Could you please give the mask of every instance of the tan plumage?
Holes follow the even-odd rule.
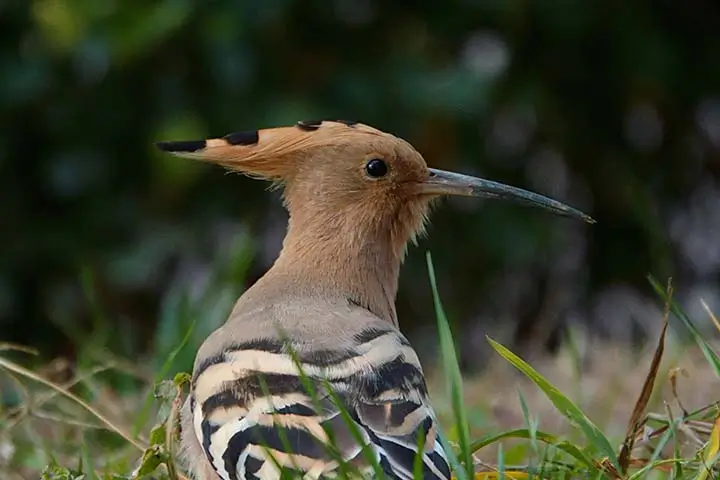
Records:
[[[282,252],[272,268],[239,298],[226,324],[209,336],[196,356],[191,392],[182,411],[183,442],[190,472],[201,480],[278,479],[282,468],[310,478],[335,477],[346,463],[371,476],[367,454],[378,461],[387,478],[411,479],[419,437],[425,438],[422,454],[424,479],[449,479],[450,473],[417,355],[399,329],[394,302],[400,268],[408,241],[422,230],[431,200],[445,194],[511,198],[589,220],[587,216],[555,201],[503,185],[428,168],[420,154],[407,142],[368,126],[354,122],[310,121],[293,126],[232,134],[216,140],[160,143],[160,148],[180,156],[196,158],[281,185],[290,217]],[[310,391],[298,373],[298,363],[311,386]],[[350,425],[338,406],[336,397],[349,416]]]

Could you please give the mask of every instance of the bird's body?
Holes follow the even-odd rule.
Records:
[[[226,480],[287,478],[352,478],[352,473],[372,479],[379,469],[386,478],[409,480],[419,465],[423,479],[450,479],[450,469],[438,436],[438,424],[428,398],[423,372],[416,353],[398,328],[395,304],[399,272],[408,241],[422,231],[431,200],[445,194],[518,198],[568,215],[583,216],[578,212],[544,197],[479,179],[428,169],[421,155],[405,141],[360,123],[327,122],[299,122],[297,126],[232,134],[217,140],[159,143],[161,149],[183,156],[201,159],[283,185],[290,221],[280,256],[269,271],[239,298],[227,322],[205,340],[196,357],[190,393],[182,411],[182,439],[190,472],[199,480]]]
[[[193,394],[185,408],[186,442],[200,446],[222,479],[275,478],[275,463],[266,461],[262,443],[280,452],[286,452],[280,432],[269,427],[273,424],[286,426],[287,444],[296,455],[275,455],[282,466],[309,473],[311,478],[335,474],[339,463],[321,447],[329,441],[323,427],[332,428],[338,453],[343,461],[355,464],[362,471],[368,464],[341,411],[329,396],[321,379],[326,379],[362,437],[364,444],[374,447],[369,451],[388,472],[398,472],[393,478],[411,478],[419,430],[428,435],[429,448],[424,454],[426,478],[449,478],[449,468],[440,444],[435,442],[435,419],[429,406],[424,378],[417,356],[403,335],[394,327],[347,300],[329,302],[299,299],[247,311],[233,316],[231,324],[216,331],[205,344],[195,369]],[[310,322],[299,328],[285,331],[285,342],[276,332],[287,316],[318,319],[331,328],[312,329]],[[254,340],[248,341],[245,335],[232,335],[243,324],[253,331]],[[320,414],[316,414],[316,401],[321,405]],[[306,391],[308,381],[315,392]],[[298,363],[304,377],[298,375]]]

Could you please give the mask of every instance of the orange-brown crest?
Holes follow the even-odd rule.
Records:
[[[384,232],[391,234],[394,250],[401,251],[408,239],[422,229],[430,197],[419,193],[415,186],[430,175],[424,159],[408,142],[364,124],[344,121],[301,121],[295,126],[264,129],[230,134],[222,138],[185,142],[167,142],[157,144],[161,149],[179,156],[193,158],[221,165],[233,171],[282,184],[285,188],[284,197],[292,216],[306,223],[342,224],[348,234],[363,235]]]

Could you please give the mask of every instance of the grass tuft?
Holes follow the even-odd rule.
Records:
[[[441,434],[457,479],[562,479],[577,478],[634,480],[663,478],[708,480],[720,477],[720,354],[673,299],[672,289],[648,278],[665,305],[657,346],[641,365],[642,379],[632,376],[621,367],[600,374],[584,365],[574,341],[568,347],[569,367],[564,370],[557,359],[534,367],[491,338],[487,339],[506,369],[494,379],[490,371],[479,377],[462,377],[450,325],[441,303],[431,257],[428,252],[427,263],[437,321],[440,358],[435,376],[442,376],[442,388],[431,390],[445,434]],[[205,332],[193,329],[193,320],[207,304],[229,305],[231,287],[222,284],[222,277],[229,281],[242,273],[245,264],[237,264],[230,274],[217,274],[208,285],[223,292],[220,298],[205,292],[193,302],[176,290],[162,315],[164,330],[174,314],[182,315],[182,330],[173,332],[175,340],[161,342],[160,353],[150,362],[104,356],[95,349],[90,357],[96,364],[83,363],[67,378],[58,374],[58,365],[39,365],[37,353],[25,347],[0,343],[0,478],[11,480],[40,479],[47,480],[186,480],[178,459],[179,415],[189,376],[177,367],[187,363]],[[694,361],[690,347],[684,356],[671,360],[665,357],[672,344],[667,325],[678,327],[694,341],[701,360]],[[333,393],[320,385],[320,393],[335,402],[350,425],[350,417]],[[95,303],[98,328],[107,333],[106,311]],[[623,414],[598,425],[598,412],[614,409]],[[613,357],[598,349],[596,365],[613,364]],[[357,467],[342,464],[342,478],[352,478]],[[622,404],[620,408],[601,405],[602,394]],[[512,413],[499,428],[489,425],[496,417],[505,417]],[[314,381],[300,374],[309,392],[315,391]],[[366,451],[378,477],[383,476],[375,458]],[[705,304],[708,315],[720,331],[720,322]],[[27,362],[17,360],[18,355],[32,354]],[[415,462],[415,478],[420,478],[420,463]],[[154,365],[155,373],[145,371],[144,364]],[[92,291],[89,277],[84,277],[88,291]],[[671,315],[680,320],[675,324],[669,322]]]

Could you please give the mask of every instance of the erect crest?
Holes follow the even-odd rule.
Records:
[[[231,170],[241,172],[250,176],[276,181],[280,181],[292,176],[299,159],[312,154],[316,149],[349,143],[365,135],[389,135],[371,127],[354,121],[334,120],[306,120],[299,122],[294,126],[271,128],[232,133],[219,138],[200,140],[159,142],[155,145],[160,149],[180,157],[192,158],[224,166]]]

